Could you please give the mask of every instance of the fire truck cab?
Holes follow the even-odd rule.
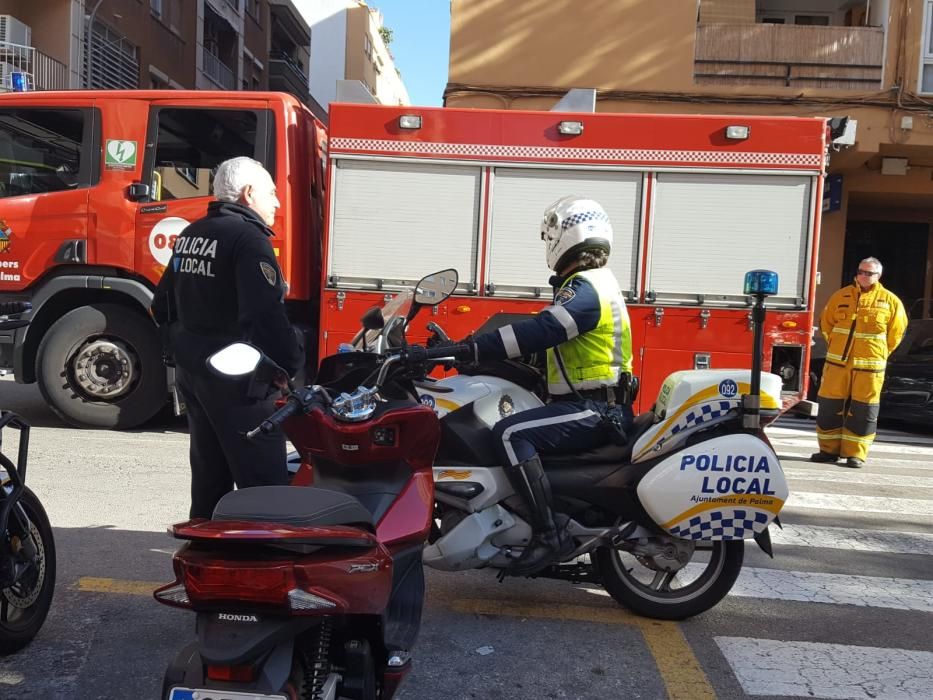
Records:
[[[244,154],[256,158],[273,174],[282,206],[277,215],[273,245],[290,288],[287,304],[296,325],[316,329],[321,230],[324,129],[307,108],[291,96],[275,93],[155,91],[72,91],[0,94],[0,299],[23,299],[33,302],[30,327],[0,335],[0,368],[12,369],[18,382],[37,382],[54,412],[72,424],[124,429],[141,424],[167,403],[167,375],[161,360],[161,346],[148,310],[154,287],[170,257],[175,237],[190,222],[206,214],[213,168],[227,158]]]

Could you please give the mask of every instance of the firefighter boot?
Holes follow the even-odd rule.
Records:
[[[530,541],[519,558],[511,563],[508,569],[510,575],[526,576],[538,573],[553,562],[561,560],[572,552],[575,546],[568,534],[556,525],[551,508],[551,491],[540,458],[536,455],[514,466],[506,466],[505,471],[515,491],[525,502],[529,509],[533,534]]]

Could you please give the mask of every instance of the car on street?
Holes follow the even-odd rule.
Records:
[[[912,319],[909,324],[903,341],[889,359],[884,386],[882,390],[880,412],[882,419],[899,421],[919,426],[933,427],[933,319]]]

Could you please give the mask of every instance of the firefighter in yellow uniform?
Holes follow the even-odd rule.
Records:
[[[863,466],[875,434],[879,411],[879,402],[887,360],[902,339],[909,321],[899,298],[880,284],[882,265],[877,259],[870,257],[860,262],[854,284],[844,287],[832,295],[820,318],[820,328],[828,346],[819,394],[817,433],[820,451],[811,455],[811,461],[835,463],[840,457],[846,459],[846,466],[856,468]]]

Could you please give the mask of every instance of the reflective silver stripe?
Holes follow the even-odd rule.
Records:
[[[512,433],[521,430],[581,420],[588,417],[599,415],[595,412],[589,409],[572,414],[560,415],[515,424],[505,430],[502,437],[505,450],[512,465],[519,464],[509,438]]]
[[[857,333],[853,334],[855,338],[860,339],[864,339],[887,340],[887,333]]]
[[[827,352],[825,357],[828,359],[834,359],[832,360],[842,361],[842,356],[837,354],[829,353]]]
[[[515,358],[522,355],[518,341],[513,328],[510,324],[499,329],[499,333],[503,343],[508,358]]]
[[[875,369],[884,369],[886,365],[886,360],[878,359],[871,359],[853,358],[853,366],[855,367]]]
[[[542,312],[548,312],[555,317],[565,330],[567,334],[567,340],[577,337],[579,333],[576,323],[571,314],[566,309],[559,305],[551,305],[542,310]]]
[[[846,335],[850,334],[851,326],[843,328],[845,327],[836,326],[832,330],[833,333],[837,333]]]

